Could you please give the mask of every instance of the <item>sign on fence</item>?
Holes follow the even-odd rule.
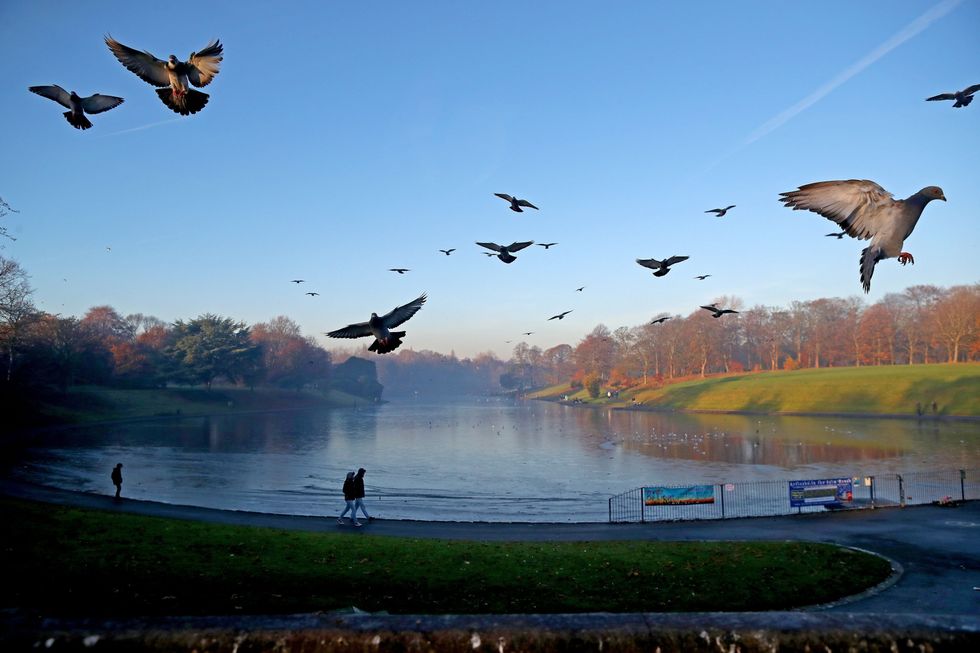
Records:
[[[838,478],[836,479],[808,480],[789,481],[789,495],[791,507],[800,507],[853,501],[853,482],[851,478]]]
[[[714,485],[696,485],[684,487],[673,487],[655,486],[643,488],[643,504],[649,506],[660,505],[678,505],[707,504],[714,503]]]

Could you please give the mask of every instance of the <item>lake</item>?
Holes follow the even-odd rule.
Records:
[[[367,510],[384,519],[586,522],[606,521],[608,497],[639,486],[654,484],[689,484],[877,475],[977,467],[980,456],[977,423],[879,419],[745,416],[598,410],[543,402],[476,399],[430,403],[405,399],[364,409],[324,409],[200,418],[166,419],[77,428],[41,436],[8,473],[15,478],[83,492],[113,493],[109,473],[116,462],[124,463],[124,497],[219,508],[334,517],[343,507],[340,487],[347,470],[366,467]]]

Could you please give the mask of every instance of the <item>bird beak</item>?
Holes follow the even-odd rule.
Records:
[[[943,201],[947,201],[947,200],[944,194],[941,194],[940,199]]]

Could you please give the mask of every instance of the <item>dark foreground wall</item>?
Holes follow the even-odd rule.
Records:
[[[805,612],[758,613],[521,615],[491,616],[399,616],[314,614],[277,617],[218,617],[112,621],[57,621],[0,613],[0,648],[4,651],[181,651],[250,653],[260,651],[323,652],[451,651],[464,652],[642,651],[647,652],[699,651],[718,653],[858,651],[864,653],[923,653],[947,651],[980,651],[980,616],[887,615]]]

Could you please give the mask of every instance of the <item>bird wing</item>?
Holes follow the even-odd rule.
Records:
[[[192,52],[187,60],[191,67],[188,73],[188,79],[194,86],[201,87],[208,85],[219,72],[219,65],[223,58],[223,47],[217,39],[198,52]]]
[[[971,95],[980,92],[980,84],[976,84],[968,87],[960,92],[966,95]]]
[[[533,241],[526,241],[524,242],[515,242],[505,248],[510,252],[514,252],[519,251],[533,244]]]
[[[888,212],[883,210],[896,204],[891,194],[876,183],[868,180],[848,180],[819,182],[804,185],[795,191],[781,193],[781,202],[795,210],[808,210],[819,214],[837,223],[848,235],[862,240],[873,237],[883,226],[882,222]]]
[[[384,327],[390,329],[396,327],[410,319],[422,306],[425,302],[427,298],[424,293],[414,300],[404,305],[395,308],[387,314],[381,317]]]
[[[636,259],[636,262],[640,265],[652,269],[658,269],[663,266],[664,262],[658,260],[653,258],[648,259]]]
[[[676,255],[667,259],[663,262],[663,266],[668,267],[675,264],[688,259],[688,256],[676,256]]]
[[[716,306],[712,305],[701,305],[700,308],[708,310],[713,312],[717,312],[718,310]]]
[[[326,333],[327,336],[337,338],[358,338],[373,335],[368,322],[363,322],[348,325],[348,326]]]
[[[528,201],[523,199],[520,199],[516,201],[518,205],[521,206],[532,208],[538,210],[538,207],[537,207]]]
[[[723,210],[717,208],[716,209],[712,209],[704,211],[707,213],[719,213]]]
[[[955,94],[951,93],[943,93],[925,99],[927,101],[948,100],[952,100],[956,99]]]
[[[30,91],[43,97],[53,100],[57,102],[66,108],[71,108],[70,99],[70,94],[58,85],[46,85],[42,86],[35,86],[29,87]]]
[[[82,99],[82,107],[85,113],[92,114],[97,114],[114,108],[124,102],[124,99],[120,97],[98,94],[94,94]]]
[[[494,243],[490,242],[476,242],[477,245],[490,249],[497,252],[501,252],[502,247]]]
[[[105,41],[110,50],[121,64],[149,84],[159,87],[170,86],[170,81],[165,62],[146,51],[138,51],[116,41],[107,35]]]
[[[514,201],[513,197],[507,194],[503,193],[494,193],[494,195],[507,201],[510,202]]]

